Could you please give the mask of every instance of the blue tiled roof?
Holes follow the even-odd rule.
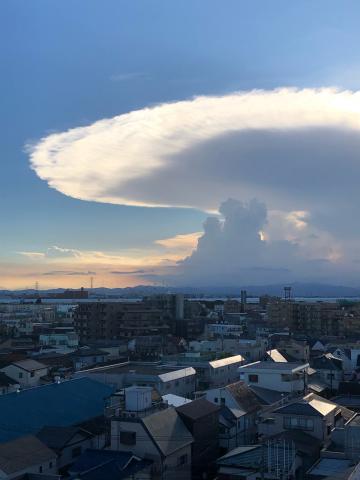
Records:
[[[85,377],[77,379],[47,385],[0,396],[0,442],[13,439],[29,433],[34,434],[46,425],[55,426],[67,426],[79,423],[104,414],[105,399],[113,393],[113,388],[94,380]]]
[[[85,451],[70,469],[71,478],[87,480],[101,480],[113,478],[120,480],[124,478],[128,478],[132,475],[151,465],[152,461],[143,459],[133,456],[132,452],[89,449]]]

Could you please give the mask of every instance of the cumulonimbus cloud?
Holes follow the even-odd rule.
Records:
[[[354,193],[360,198],[357,179],[360,173],[359,149],[360,145],[360,93],[333,89],[292,89],[284,88],[279,90],[239,92],[221,96],[200,96],[191,100],[162,104],[95,122],[91,125],[49,135],[30,148],[30,162],[37,175],[52,187],[66,195],[84,200],[129,205],[194,207],[208,210],[215,209],[222,200],[231,196],[245,198],[257,197],[265,200],[270,208],[284,209],[284,203],[289,203],[288,210],[309,210],[309,206],[319,201],[328,204],[329,191],[343,193],[345,182],[348,194]]]

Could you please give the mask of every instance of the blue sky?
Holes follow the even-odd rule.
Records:
[[[283,86],[308,87],[336,86],[356,90],[359,86],[360,5],[358,1],[304,1],[299,2],[255,0],[160,0],[53,0],[3,0],[0,5],[1,117],[1,173],[0,177],[1,261],[8,271],[12,264],[17,265],[19,278],[8,281],[6,272],[0,280],[0,287],[31,285],[40,270],[45,273],[47,265],[38,267],[16,252],[44,252],[53,245],[81,251],[122,252],[128,249],[151,250],[155,240],[201,231],[203,222],[207,214],[199,209],[165,208],[149,208],[104,204],[70,198],[51,188],[30,169],[25,144],[36,141],[52,132],[62,131],[163,102],[188,99],[196,95],[222,95],[238,90],[271,89]],[[21,278],[22,261],[27,269],[26,279]],[[82,278],[73,280],[81,284]]]

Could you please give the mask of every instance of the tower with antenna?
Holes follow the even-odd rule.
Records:
[[[285,286],[284,289],[284,299],[285,301],[289,301],[291,300],[292,292],[292,287],[290,286]]]
[[[91,291],[94,287],[94,279],[91,275],[90,281],[90,285]]]

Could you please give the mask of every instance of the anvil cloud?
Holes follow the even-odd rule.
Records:
[[[358,277],[360,224],[357,220],[360,197],[359,181],[360,171],[360,92],[342,91],[335,89],[302,89],[284,88],[270,91],[257,90],[218,96],[202,96],[189,100],[163,104],[98,121],[91,125],[49,135],[29,148],[31,168],[51,187],[71,197],[84,200],[134,206],[189,207],[216,213],[226,198],[246,200],[256,198],[266,206],[262,216],[246,242],[242,241],[243,259],[258,258],[244,272],[257,270],[260,282],[265,272],[259,272],[259,265],[265,264],[270,277],[280,264],[282,272],[296,272],[303,278],[313,278],[320,264],[326,266],[322,279],[354,282]],[[230,248],[226,229],[222,230],[214,218],[205,225],[205,234],[194,253],[175,269],[183,272],[185,280],[191,280],[203,270],[207,276],[212,273],[201,267],[207,264],[207,258],[216,254],[223,265],[233,263],[233,257],[239,255],[238,248]],[[192,233],[157,242],[162,247],[190,241],[194,244],[200,233]],[[259,208],[250,203],[248,207],[236,207],[237,213],[246,212],[246,226],[254,210],[254,222]],[[235,245],[238,237],[247,238],[242,225],[236,220],[236,239],[231,233],[231,245]],[[229,218],[228,227],[235,225]],[[266,244],[266,255],[262,253]]]
[[[272,91],[259,91],[239,92],[217,97],[197,97],[192,100],[163,104],[98,121],[89,126],[76,128],[47,136],[31,147],[30,159],[32,167],[40,178],[48,182],[49,186],[69,196],[85,200],[127,205],[194,207],[209,210],[216,208],[228,196],[245,198],[258,197],[266,201],[270,208],[283,207],[285,201],[290,201],[291,209],[308,210],[309,200],[319,199],[323,193],[347,180],[353,187],[352,173],[360,173],[358,154],[360,143],[360,93],[330,89],[280,89]],[[346,167],[350,168],[348,178],[343,172]],[[304,190],[311,196],[304,200]]]

